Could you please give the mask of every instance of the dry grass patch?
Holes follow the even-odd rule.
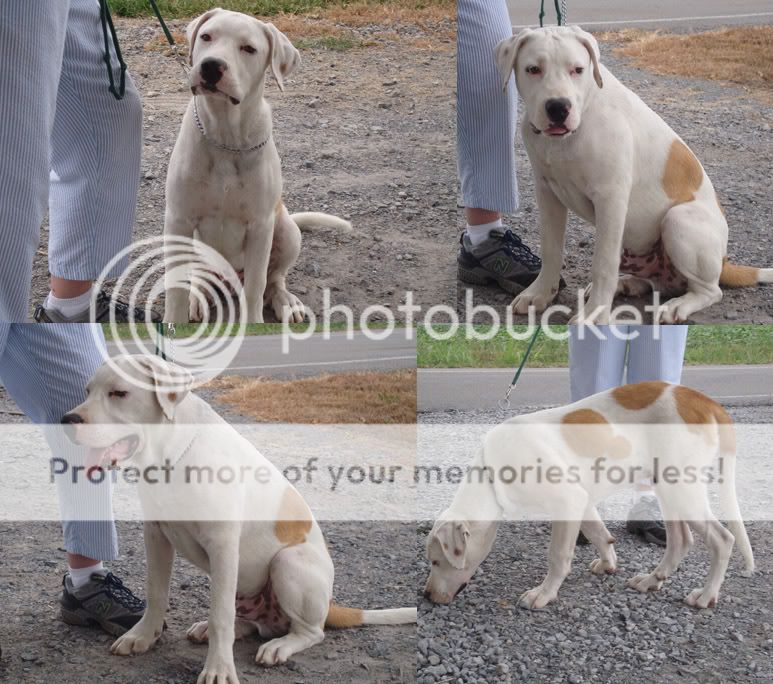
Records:
[[[632,29],[596,34],[599,40],[623,43],[614,53],[630,57],[636,66],[658,73],[701,78],[729,82],[743,86],[755,94],[769,98],[773,96],[773,26],[760,26],[756,27],[726,28],[707,32],[682,35]]]
[[[412,369],[389,372],[360,372],[333,374],[297,380],[283,380],[230,377],[218,378],[206,387],[223,392],[216,397],[218,401],[259,422],[273,422],[311,424],[412,424],[416,422],[416,371]]]

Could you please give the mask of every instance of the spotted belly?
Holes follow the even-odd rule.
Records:
[[[282,611],[269,579],[266,585],[258,594],[250,595],[236,594],[236,616],[257,625],[260,636],[266,638],[272,638],[285,635],[289,631],[290,623],[289,619]]]
[[[671,293],[684,293],[687,288],[687,279],[675,269],[665,250],[662,240],[658,240],[647,252],[637,254],[625,248],[621,254],[620,273],[631,275],[651,281],[655,290]]]

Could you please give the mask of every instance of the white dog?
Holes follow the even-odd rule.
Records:
[[[490,431],[448,510],[439,517],[428,538],[427,553],[432,568],[425,589],[425,597],[437,603],[449,603],[464,588],[492,548],[499,519],[532,510],[549,515],[552,522],[548,575],[540,585],[522,594],[519,603],[529,609],[541,608],[557,598],[559,588],[570,571],[576,540],[580,529],[596,548],[600,556],[590,564],[591,573],[599,575],[617,570],[613,539],[597,513],[596,503],[618,488],[631,486],[642,477],[653,478],[665,521],[668,542],[663,560],[651,573],[633,577],[627,584],[640,592],[656,591],[677,568],[692,544],[691,528],[704,537],[712,558],[706,585],[691,592],[685,599],[688,605],[703,609],[716,604],[735,540],[745,562],[744,576],[750,576],[755,568],[752,551],[739,509],[735,489],[735,433],[730,418],[721,406],[693,389],[661,382],[646,382],[621,387],[592,396],[570,405],[514,418]],[[732,534],[719,523],[709,508],[707,490],[717,453],[723,461],[720,500]],[[622,468],[630,477],[618,480]]]
[[[659,321],[670,323],[686,320],[691,314],[721,300],[720,285],[743,286],[773,282],[773,270],[734,265],[727,260],[728,225],[714,189],[697,158],[673,130],[639,98],[599,63],[599,47],[592,35],[575,26],[527,29],[497,45],[494,58],[506,86],[513,70],[525,107],[521,133],[533,168],[540,219],[542,270],[534,282],[514,299],[512,306],[517,313],[526,314],[530,306],[542,312],[558,293],[568,208],[596,228],[589,299],[575,319],[608,323],[614,294],[643,295],[653,289],[680,295],[666,302],[658,313]]]
[[[163,629],[175,550],[211,577],[210,620],[192,625],[187,637],[196,642],[209,641],[209,651],[198,684],[239,684],[233,657],[233,641],[256,631],[269,640],[260,646],[255,661],[266,666],[283,663],[296,653],[324,640],[324,626],[348,627],[366,624],[402,624],[416,622],[416,608],[362,610],[338,606],[331,600],[334,570],[321,530],[301,496],[269,461],[213,411],[205,401],[187,391],[187,371],[154,357],[123,357],[99,368],[88,385],[88,398],[63,418],[73,441],[90,447],[102,461],[128,461],[145,474],[152,469],[155,476],[141,478],[137,489],[146,522],[144,528],[147,559],[147,608],[142,620],[112,644],[111,653],[122,655],[145,653],[159,638]],[[222,486],[197,479],[193,474],[224,471],[243,474],[240,479]],[[164,483],[165,465],[170,475]]]
[[[217,250],[243,278],[248,322],[263,322],[263,306],[269,306],[280,321],[287,315],[290,321],[301,322],[305,314],[302,302],[287,290],[286,277],[300,253],[301,235],[298,226],[318,225],[349,232],[351,223],[335,216],[313,212],[289,214],[282,201],[281,165],[272,136],[271,108],[264,97],[266,74],[270,69],[280,89],[301,61],[298,51],[276,27],[246,15],[217,8],[209,11],[189,24],[187,28],[191,69],[190,84],[194,96],[189,104],[169,164],[166,193],[165,236],[193,238]],[[167,246],[166,261],[167,266],[165,322],[202,320],[207,316],[206,298],[198,296],[176,277],[171,277],[169,265],[178,252]]]

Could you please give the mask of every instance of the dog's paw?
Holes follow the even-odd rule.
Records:
[[[202,322],[208,313],[207,301],[201,296],[197,296],[192,292],[189,301],[189,322]]]
[[[589,567],[591,572],[596,575],[613,574],[616,572],[616,561],[609,559],[596,558],[590,563]]]
[[[616,291],[616,295],[620,295],[628,297],[639,297],[649,293],[653,290],[652,283],[648,280],[631,275],[625,274],[619,277]]]
[[[686,296],[682,296],[671,299],[659,307],[656,316],[660,324],[676,324],[686,322],[691,314],[703,307],[701,306],[696,306],[694,299]]]
[[[188,630],[186,634],[187,639],[195,643],[206,643],[208,640],[208,621],[201,621],[193,624]]]
[[[702,609],[713,607],[717,604],[719,596],[719,591],[704,587],[692,591],[685,599],[685,603],[690,606],[695,608]]]
[[[141,654],[148,651],[158,639],[162,633],[162,629],[155,631],[147,630],[140,620],[137,625],[114,641],[110,648],[111,654],[123,656]]]
[[[514,298],[510,305],[515,314],[528,314],[530,307],[534,307],[534,310],[538,313],[543,312],[553,300],[558,292],[558,288],[552,291],[543,291],[534,289],[530,286]]]
[[[260,646],[255,659],[256,663],[266,666],[272,666],[285,663],[292,655],[295,652],[289,643],[286,637],[274,639],[265,643]]]
[[[666,578],[659,579],[653,572],[648,574],[643,574],[632,577],[627,582],[628,587],[643,593],[660,590]]]
[[[286,320],[291,323],[302,323],[305,318],[305,306],[298,297],[286,290],[276,292],[272,299],[271,305],[275,315],[280,322]]]
[[[220,658],[212,658],[212,660],[208,657],[203,670],[200,674],[197,680],[197,684],[239,684],[239,680],[232,659]]]
[[[533,610],[542,608],[557,598],[557,593],[553,591],[547,591],[542,584],[532,589],[523,593],[519,598],[518,604],[522,607]]]
[[[611,314],[610,307],[606,305],[595,305],[590,301],[583,307],[584,308],[569,320],[569,325],[609,325]]]

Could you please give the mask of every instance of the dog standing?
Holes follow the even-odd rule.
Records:
[[[506,87],[512,72],[526,107],[521,130],[533,171],[540,222],[542,268],[536,280],[512,301],[515,313],[526,314],[530,306],[542,312],[558,293],[568,208],[596,228],[590,295],[583,311],[572,322],[608,323],[615,292],[639,297],[654,289],[675,294],[655,315],[663,323],[676,323],[723,298],[720,286],[745,286],[773,282],[773,270],[734,265],[727,260],[728,225],[712,184],[699,161],[677,134],[636,95],[617,80],[601,63],[596,38],[576,26],[527,29],[501,42],[495,49],[495,59]]]
[[[284,34],[273,25],[243,14],[216,8],[193,20],[187,28],[189,48],[191,98],[170,160],[166,189],[165,236],[192,238],[217,250],[243,278],[247,323],[263,322],[263,306],[270,306],[279,321],[303,322],[304,306],[287,288],[286,277],[299,256],[301,241],[299,226],[317,225],[349,232],[352,225],[343,219],[323,213],[310,212],[290,214],[282,202],[281,164],[272,136],[271,108],[264,97],[266,74],[271,71],[280,89],[301,62],[299,53]],[[166,322],[200,321],[207,317],[205,300],[170,275],[169,261],[174,257],[174,247],[166,247]],[[189,274],[195,284],[196,273]]]

